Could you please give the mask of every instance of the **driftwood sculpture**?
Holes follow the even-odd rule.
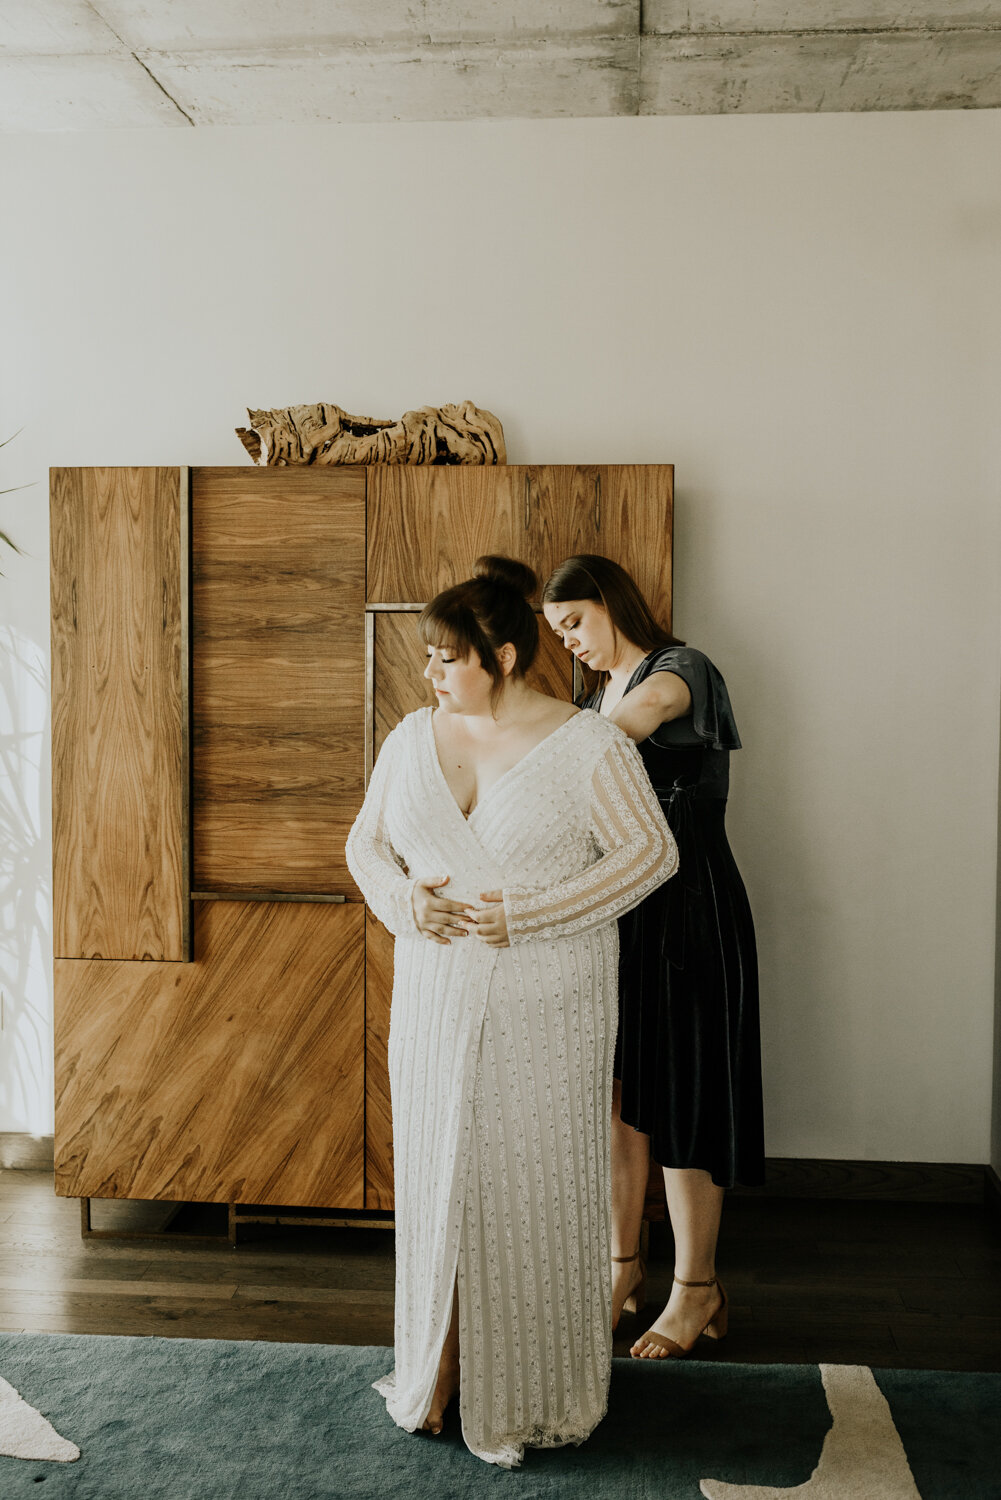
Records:
[[[248,410],[250,428],[236,428],[237,434],[255,462],[267,465],[316,464],[503,464],[507,460],[502,426],[497,418],[468,401],[408,411],[397,422],[350,415],[334,404],[320,403],[270,410]]]

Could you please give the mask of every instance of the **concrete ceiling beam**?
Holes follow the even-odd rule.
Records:
[[[852,111],[998,107],[1001,103],[1001,0],[720,0],[456,0],[105,0],[2,0],[0,7],[0,129],[10,131],[142,125],[213,125],[695,113]]]
[[[222,53],[141,54],[145,64],[197,125],[225,125],[304,122],[354,122],[444,120],[498,117],[563,117],[632,115],[638,113],[638,39],[594,42],[552,39],[519,47],[512,44],[445,44],[419,47],[374,47]]]
[[[513,42],[636,37],[640,30],[640,0],[376,0],[297,0],[293,5],[286,0],[171,0],[170,5],[154,0],[93,0],[99,12],[134,49],[173,53],[206,50],[232,51],[316,45],[325,51],[358,43],[398,46]]]
[[[990,108],[1001,106],[1001,31],[959,31],[928,34],[877,35],[837,32],[787,35],[644,37],[641,60],[640,112],[647,115],[907,110],[925,109]]]
[[[645,36],[710,33],[736,36],[767,32],[809,33],[847,31],[879,32],[947,30],[970,27],[987,30],[1001,25],[1001,6],[997,0],[822,0],[756,0],[749,4],[747,0],[643,0],[643,32]]]

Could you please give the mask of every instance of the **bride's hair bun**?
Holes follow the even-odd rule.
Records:
[[[537,576],[528,565],[506,556],[486,555],[477,558],[472,576],[437,595],[424,607],[417,626],[423,643],[432,647],[445,645],[465,659],[474,651],[483,667],[493,678],[493,699],[503,690],[506,675],[497,655],[505,644],[514,645],[516,657],[512,675],[522,679],[534,663],[539,641],[538,623],[530,599],[537,587]]]
[[[538,586],[538,580],[536,574],[527,564],[503,555],[485,555],[477,558],[473,571],[473,576],[511,589],[526,600],[533,596]]]

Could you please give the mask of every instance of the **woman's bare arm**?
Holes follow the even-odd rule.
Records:
[[[690,689],[681,677],[672,672],[660,671],[654,673],[626,694],[608,716],[636,743],[643,741],[664,722],[682,717],[691,711],[692,701]]]

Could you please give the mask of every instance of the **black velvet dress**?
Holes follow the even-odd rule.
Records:
[[[749,902],[724,830],[730,750],[741,748],[724,680],[705,655],[688,647],[667,647],[649,654],[630,678],[627,692],[658,670],[681,676],[692,693],[692,712],[661,726],[637,746],[680,849],[679,873],[620,920],[620,1012],[614,1074],[621,1080],[623,1121],[651,1136],[652,1157],[664,1167],[707,1169],[718,1186],[759,1185],[764,1181],[764,1164],[756,944]],[[600,692],[587,699],[584,706],[599,708]]]

